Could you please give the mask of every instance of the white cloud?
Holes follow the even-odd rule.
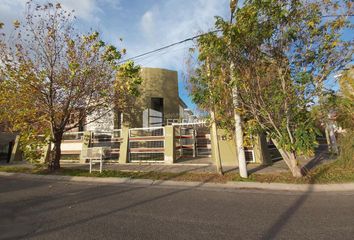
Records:
[[[71,11],[71,10],[75,10],[75,14],[78,18],[87,22],[93,23],[97,23],[101,21],[99,14],[103,12],[103,7],[116,9],[120,9],[120,0],[53,0],[52,3],[60,2],[63,8],[63,9]],[[0,21],[7,23],[11,23],[15,19],[19,19],[24,15],[26,0],[1,0],[0,9]],[[40,3],[47,3],[49,0],[38,0],[33,2],[33,4]]]
[[[75,1],[69,0],[61,0],[62,7],[67,10],[75,10],[75,15],[80,18],[86,21],[92,21],[97,22],[100,20],[97,16],[97,12],[101,11],[97,4],[97,1],[93,0],[73,0]]]
[[[154,29],[154,15],[153,11],[149,10],[150,11],[145,12],[141,19],[141,27],[144,33],[148,35],[151,35],[153,33]]]
[[[120,47],[126,48],[130,57],[164,46],[212,29],[214,25],[214,16],[219,15],[224,17],[228,17],[229,11],[229,0],[133,0],[34,0],[34,2],[61,2],[63,7],[68,10],[75,9],[75,14],[79,20],[79,26],[82,31],[91,27],[100,29],[103,33],[104,38]],[[158,67],[178,70],[181,74],[185,67],[184,63],[188,55],[188,48],[193,46],[192,42],[188,42],[157,53],[141,58],[136,62],[143,66]],[[23,16],[26,0],[0,0],[0,21],[11,24],[13,20]],[[123,45],[118,40],[121,36],[124,40]]]
[[[128,51],[129,56],[133,56],[195,35],[201,32],[207,31],[213,28],[215,14],[224,16],[228,14],[228,8],[229,0],[156,0],[147,2],[143,1],[101,0],[52,0],[61,2],[63,7],[68,10],[75,9],[75,14],[80,20],[80,26],[84,29],[90,27],[101,29],[105,37],[115,43],[122,45],[116,41],[121,37],[126,40],[124,43]],[[187,43],[160,53],[157,57],[152,55],[140,63],[151,66],[179,69],[182,64],[186,55],[187,48],[192,47],[191,43]],[[11,24],[13,20],[23,16],[26,0],[1,0],[0,9],[0,21],[4,21],[7,24]],[[141,14],[133,18],[125,19],[132,14]],[[35,0],[34,3],[39,2],[46,2],[49,0]],[[121,9],[124,2],[125,9]],[[119,17],[126,13],[125,17]],[[154,3],[156,5],[148,5]]]
[[[159,5],[154,5],[147,9],[142,15],[140,21],[140,32],[139,36],[126,44],[128,50],[129,56],[133,56],[143,52],[155,49],[165,45],[179,41],[195,35],[201,32],[206,32],[213,28],[214,24],[214,16],[218,15],[227,16],[229,0],[165,0],[159,1]],[[146,66],[178,69],[182,68],[187,55],[188,48],[193,45],[189,42],[141,59],[136,62]]]

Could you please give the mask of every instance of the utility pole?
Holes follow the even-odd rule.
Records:
[[[239,165],[239,173],[242,178],[248,178],[248,177],[245,154],[243,144],[243,137],[242,120],[241,116],[238,111],[239,106],[238,93],[238,89],[236,84],[235,84],[232,90],[233,103],[234,107],[235,132],[235,140],[236,144],[238,161]],[[234,13],[236,9],[238,1],[236,0],[231,0],[230,3],[231,18],[230,19],[230,25],[232,24],[233,16]],[[235,66],[233,62],[234,61],[231,61],[230,68],[230,74],[232,82],[235,83],[236,78],[235,80],[234,74]],[[230,37],[230,43],[229,41],[230,47],[232,43]]]

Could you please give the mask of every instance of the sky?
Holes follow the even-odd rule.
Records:
[[[65,9],[74,9],[78,19],[77,26],[81,31],[97,30],[103,35],[103,39],[108,42],[115,45],[119,48],[127,48],[127,53],[126,58],[135,56],[148,51],[191,37],[200,33],[208,31],[213,28],[215,16],[228,16],[229,12],[229,0],[61,0],[60,2]],[[188,49],[194,46],[193,42],[188,42],[158,53],[136,60],[136,63],[144,67],[149,67],[164,68],[178,71],[179,79],[179,93],[181,97],[192,110],[196,108],[189,98],[185,85],[184,77],[186,69],[186,61],[189,55]],[[26,0],[0,0],[0,20],[6,25],[11,24],[16,19],[20,19],[24,14]],[[34,3],[41,2],[46,2],[48,1],[38,0]],[[118,41],[122,38],[123,42]],[[54,0],[53,3],[59,2]]]
[[[99,31],[102,35],[105,41],[118,47],[127,49],[127,54],[125,58],[133,57],[140,54],[162,47],[213,29],[215,16],[229,17],[229,0],[59,0],[64,8],[70,10],[74,9],[78,20],[76,23],[81,32],[88,32],[90,29]],[[152,55],[135,60],[135,62],[143,67],[149,67],[164,68],[178,71],[179,81],[179,93],[181,97],[186,103],[188,107],[196,112],[196,107],[189,98],[185,85],[185,77],[187,68],[186,61],[189,56],[189,48],[194,47],[194,43],[190,41]],[[0,0],[0,21],[10,26],[15,19],[20,19],[24,15],[25,5],[28,0]],[[344,32],[344,38],[353,38],[353,32]],[[334,81],[330,82],[330,88],[338,89],[338,85]],[[34,0],[35,3],[41,3],[46,2],[49,0]],[[123,43],[118,39],[123,38]],[[52,0],[54,4],[58,0]]]

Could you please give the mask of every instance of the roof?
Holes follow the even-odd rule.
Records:
[[[179,97],[178,96],[179,100],[179,103],[183,108],[187,108],[188,107],[184,101]]]

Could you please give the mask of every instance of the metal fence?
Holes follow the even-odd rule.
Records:
[[[176,155],[177,159],[184,157],[190,158],[188,157],[211,157],[211,148],[210,131],[208,127],[202,126],[198,123],[196,124],[173,124],[175,133],[176,151]]]
[[[187,127],[179,125],[174,127],[175,131],[175,137],[174,141],[176,142],[176,153],[177,158],[186,157],[196,157],[195,135],[195,133],[194,128],[190,127]]]
[[[63,134],[63,136],[62,141],[67,142],[73,141],[74,142],[78,142],[83,140],[84,132],[67,132]]]
[[[149,128],[137,128],[129,129],[129,162],[160,162],[164,161],[165,153],[165,132],[164,127],[151,127]]]
[[[110,160],[119,160],[120,146],[122,142],[121,132],[120,128],[116,130],[103,132],[93,132],[92,135],[92,140],[90,146],[91,147],[102,147],[109,148]]]
[[[210,129],[205,127],[198,127],[195,129],[196,145],[196,155],[198,156],[207,157],[211,157],[211,142]]]

